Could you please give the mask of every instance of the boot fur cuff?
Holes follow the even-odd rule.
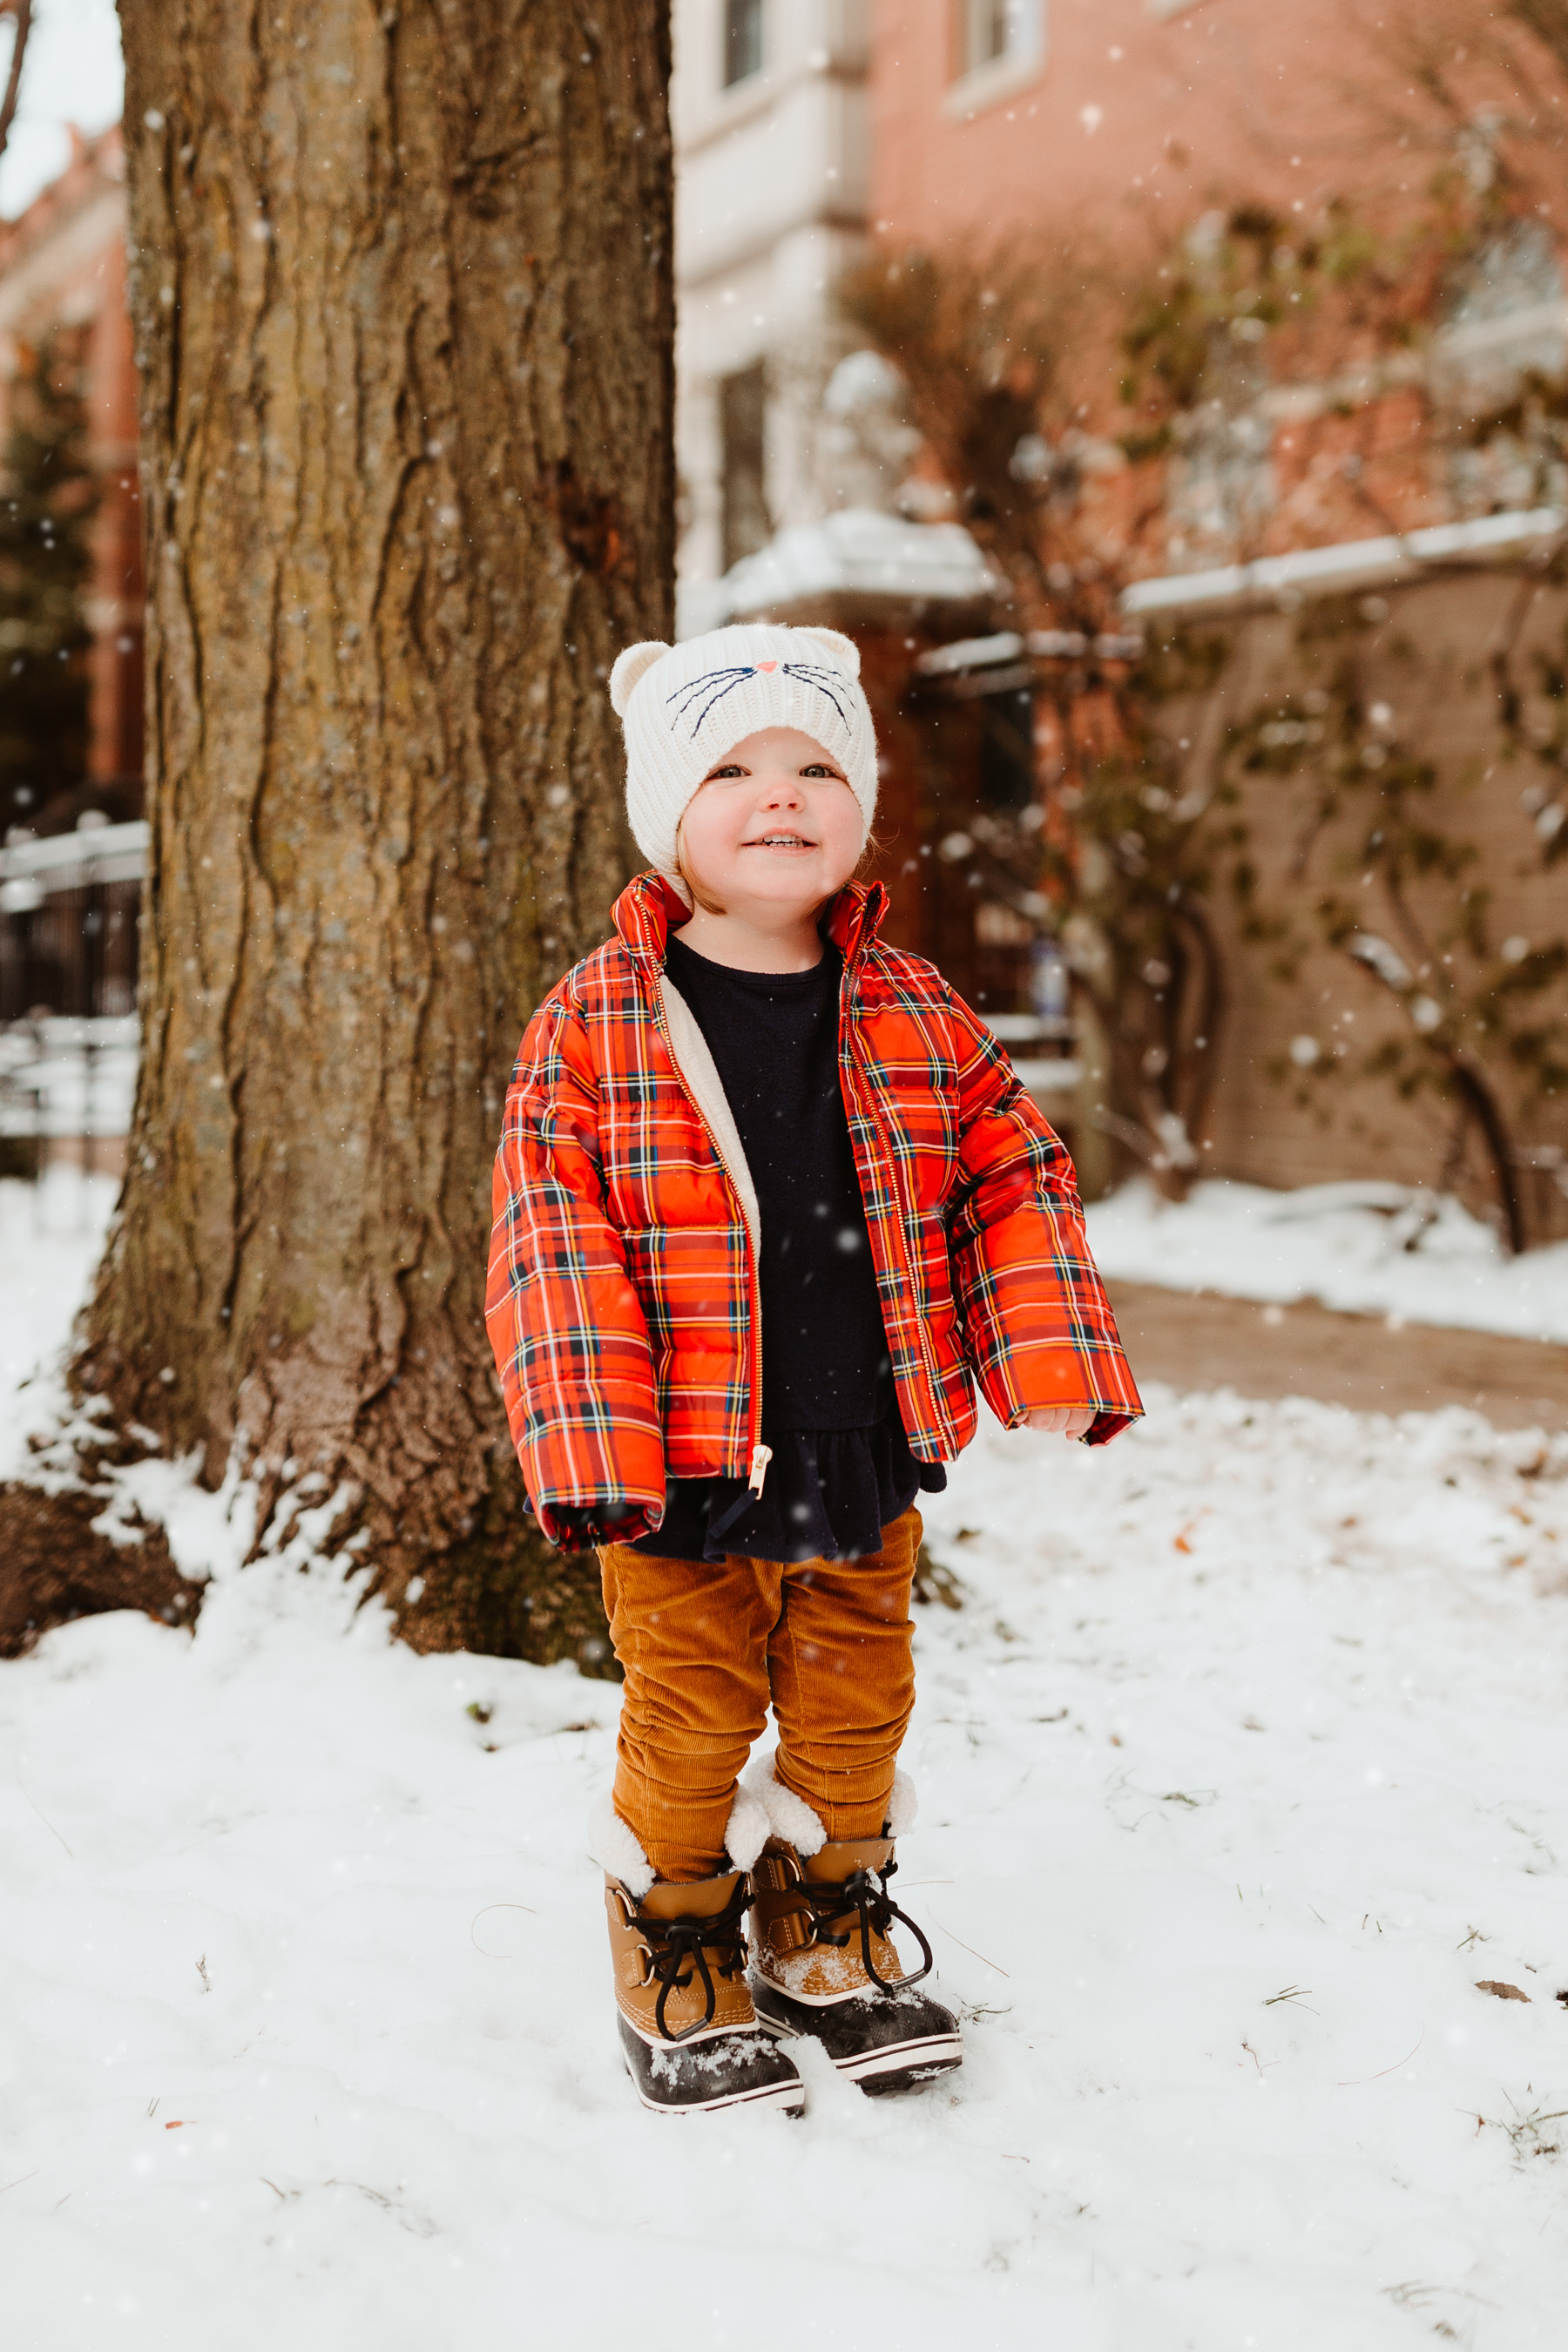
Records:
[[[740,1795],[753,1795],[763,1809],[773,1834],[793,1845],[801,1855],[814,1856],[827,1841],[825,1825],[811,1806],[780,1783],[775,1775],[776,1748],[753,1760],[743,1776]],[[918,1813],[918,1796],[911,1778],[897,1768],[887,1813],[887,1832],[893,1837],[912,1827]],[[738,1859],[731,1842],[731,1856]]]
[[[816,1854],[826,1841],[825,1825],[811,1806],[778,1781],[774,1771],[776,1748],[752,1760],[742,1778],[742,1788],[755,1796],[765,1814],[771,1833],[794,1846],[798,1853],[808,1856]]]
[[[600,1798],[589,1815],[587,1849],[591,1858],[639,1901],[656,1883],[656,1874],[636,1834],[615,1811],[612,1797]],[[731,1864],[738,1870],[750,1871],[774,1829],[766,1807],[750,1789],[738,1788],[726,1827],[725,1844]]]
[[[766,1804],[751,1787],[739,1784],[725,1831],[725,1846],[730,1862],[739,1870],[750,1871],[755,1864],[774,1828]]]
[[[588,1822],[588,1854],[610,1876],[619,1881],[635,1899],[640,1900],[655,1884],[655,1872],[637,1836],[615,1811],[612,1796],[605,1794],[592,1807]]]

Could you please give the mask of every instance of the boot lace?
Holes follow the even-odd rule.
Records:
[[[743,1917],[752,1900],[742,1874],[729,1902],[721,1911],[712,1916],[653,1918],[639,1910],[633,1916],[648,1941],[649,1980],[660,1986],[653,2021],[663,2039],[675,2044],[710,2027],[716,2013],[718,1995],[709,1955],[713,1950],[720,1979],[731,1979],[743,1971],[746,1955]],[[705,2006],[702,2017],[677,2032],[666,2024],[666,2006],[672,1991],[684,1989],[699,1977],[703,1986]]]
[[[862,1866],[837,1884],[800,1880],[794,1891],[805,1898],[812,1916],[812,1940],[844,1949],[856,1933],[853,1923],[844,1934],[832,1934],[828,1923],[851,1912],[858,1914],[861,1959],[870,1981],[886,1993],[910,1988],[929,1975],[934,1960],[931,1948],[921,1928],[891,1899],[886,1882],[897,1872],[897,1862],[889,1860],[879,1873]],[[921,1948],[922,1967],[890,1984],[880,1976],[872,1958],[871,1936],[873,1930],[885,1937],[895,1920],[909,1929]]]

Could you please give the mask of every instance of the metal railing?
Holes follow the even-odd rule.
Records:
[[[36,839],[11,837],[0,856],[0,1135],[31,1134],[89,1134],[114,1131],[96,1125],[101,1055],[108,1054],[110,1100],[125,1088],[112,1075],[121,1066],[127,1034],[132,1040],[141,887],[148,850],[148,826],[140,823],[81,824],[74,832]],[[90,1113],[86,1125],[71,1125],[70,1101],[79,1106],[75,1117]]]
[[[106,824],[31,840],[13,840],[0,850],[0,914],[30,913],[42,905],[47,896],[58,891],[119,881],[140,881],[145,869],[151,831],[145,819],[113,824]]]
[[[37,1013],[0,1026],[0,1174],[37,1182],[52,1159],[75,1155],[85,1178],[106,1171],[100,1142],[121,1139],[129,1130],[138,1058],[139,1025],[135,1015],[82,1017]]]

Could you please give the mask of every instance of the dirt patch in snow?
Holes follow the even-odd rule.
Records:
[[[105,1512],[108,1496],[85,1491],[52,1494],[15,1481],[0,1485],[0,1659],[22,1656],[51,1628],[80,1617],[123,1609],[136,1609],[171,1624],[190,1623],[199,1605],[203,1587],[176,1570],[162,1528],[149,1528],[133,1542],[118,1542],[91,1524]]]
[[[1125,1346],[1139,1379],[1162,1381],[1186,1391],[1230,1390],[1263,1401],[1299,1395],[1356,1410],[1397,1413],[1460,1405],[1478,1411],[1497,1429],[1568,1428],[1568,1348],[1484,1331],[1426,1325],[1392,1326],[1387,1318],[1335,1312],[1309,1300],[1275,1305],[1111,1280],[1108,1286]]]

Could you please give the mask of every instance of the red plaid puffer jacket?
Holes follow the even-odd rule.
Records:
[[[618,936],[577,964],[538,1009],[521,1042],[497,1157],[487,1320],[528,1495],[547,1535],[570,1534],[558,1511],[616,1501],[630,1540],[661,1523],[668,1476],[747,1476],[762,1427],[760,1324],[749,1178],[726,1168],[721,1118],[705,1119],[681,1066],[661,980],[667,927],[687,909],[651,872],[629,884],[613,909]],[[834,904],[827,929],[843,954],[840,1075],[905,1432],[917,1457],[951,1460],[975,1433],[974,1380],[1002,1423],[1015,1424],[1031,1406],[1097,1407],[1088,1442],[1106,1441],[1142,1411],[1106,1297],[1089,1255],[1071,1162],[994,1041],[929,963],[878,942],[887,897],[880,886],[849,885]]]

